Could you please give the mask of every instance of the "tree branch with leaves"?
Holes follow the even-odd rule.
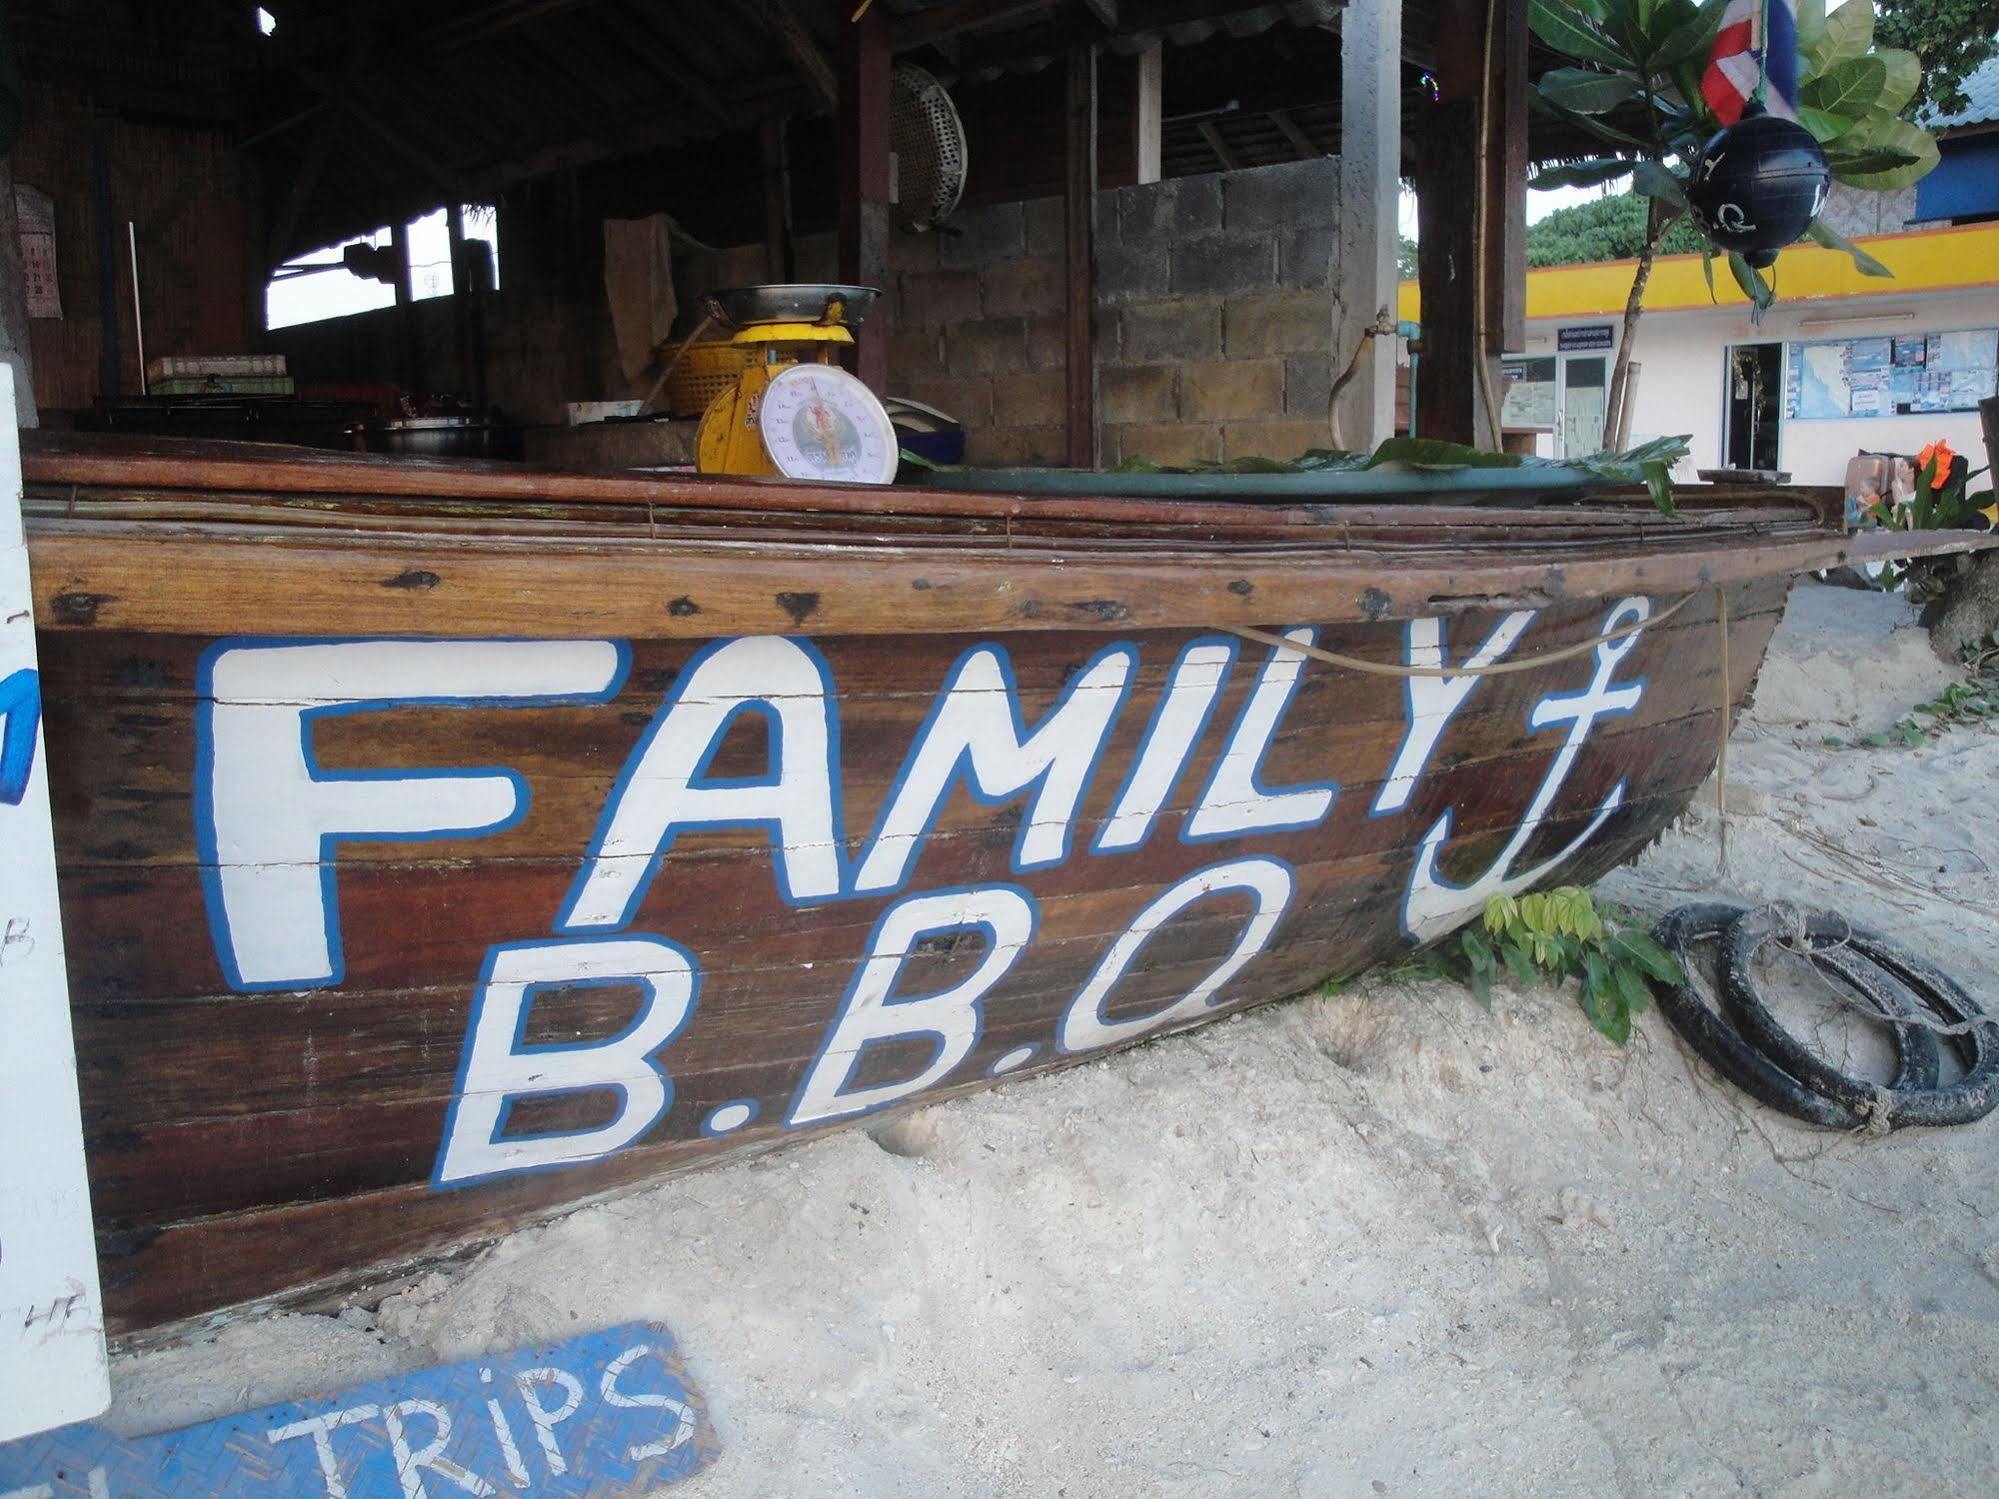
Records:
[[[1720,28],[1727,0],[1530,0],[1530,24],[1539,40],[1575,63],[1544,73],[1535,86],[1534,108],[1601,143],[1600,154],[1545,169],[1529,185],[1593,187],[1626,180],[1648,202],[1647,229],[1638,259],[1607,395],[1606,448],[1625,444],[1628,376],[1646,287],[1665,236],[1690,212],[1685,183],[1704,148],[1721,127],[1700,93],[1700,73]],[[1874,47],[1874,12],[1869,0],[1852,0],[1827,15],[1823,0],[1799,0],[1797,11],[1800,51],[1799,122],[1820,145],[1834,181],[1858,188],[1885,192],[1912,184],[1935,165],[1939,151],[1927,133],[1901,117],[1922,84],[1921,65],[1911,51]],[[1773,282],[1737,252],[1726,254],[1731,275],[1760,315],[1776,300]],[[1890,276],[1888,269],[1820,219],[1807,230],[1814,242],[1848,253],[1863,275]],[[1713,289],[1713,246],[1702,249],[1710,293]]]

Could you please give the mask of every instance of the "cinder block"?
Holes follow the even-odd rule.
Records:
[[[992,381],[994,425],[1004,427],[1025,427],[1059,424],[1066,419],[1066,380],[1064,370],[1025,372],[996,376]]]
[[[1000,466],[1057,464],[1065,458],[1066,439],[1065,429],[1059,426],[1019,427],[989,426],[968,432],[966,454],[968,463]]]
[[[1224,227],[1231,232],[1262,232],[1308,224],[1329,225],[1338,222],[1339,178],[1337,158],[1323,157],[1310,160],[1235,171],[1223,175]]]
[[[935,327],[910,327],[899,324],[890,332],[889,367],[898,382],[941,375],[944,371],[943,340],[942,330]]]
[[[1117,362],[1121,364],[1147,364],[1215,358],[1221,354],[1222,307],[1215,300],[1184,300],[1127,307],[1118,313],[1119,336]]]
[[[1285,360],[1285,415],[1307,419],[1326,420],[1329,408],[1332,377],[1332,357],[1324,354],[1291,356]]]
[[[1278,284],[1285,289],[1314,290],[1333,287],[1337,278],[1338,240],[1336,230],[1329,226],[1308,226],[1283,230],[1279,237]]]
[[[1015,202],[985,206],[954,216],[945,229],[940,230],[939,263],[944,268],[983,267],[996,261],[1020,256],[1025,250],[1024,217],[1022,204]]]
[[[1065,220],[1063,199],[1057,197],[1043,197],[1023,203],[1025,247],[1028,254],[1060,254],[1065,248]]]
[[[889,262],[892,270],[900,272],[919,272],[937,269],[939,262],[938,236],[932,232],[914,232],[897,227],[891,230]]]
[[[1099,372],[1099,421],[1112,424],[1170,422],[1179,415],[1180,366],[1166,364],[1125,368],[1107,367]]]
[[[895,392],[935,407],[956,419],[970,431],[991,425],[993,415],[992,381],[984,377],[966,378],[925,377],[905,379],[899,372],[891,370]]]
[[[1026,335],[1026,363],[1029,370],[1060,369],[1066,367],[1066,317],[1061,313],[1028,317]],[[1098,336],[1102,338],[1101,325]]]
[[[1018,316],[970,321],[946,328],[946,367],[953,376],[1016,372],[1026,368],[1025,341],[1025,320]]]
[[[1115,462],[1138,460],[1168,467],[1178,467],[1200,462],[1219,461],[1223,455],[1221,428],[1213,424],[1171,423],[1167,424],[1127,424],[1105,428],[1106,459]]]
[[[1284,461],[1295,459],[1310,449],[1330,446],[1330,429],[1327,421],[1283,420],[1229,422],[1222,426],[1224,456],[1230,461],[1251,457],[1261,457]]]
[[[1181,411],[1188,420],[1201,421],[1280,417],[1284,410],[1284,361],[1274,359],[1232,360],[1185,365],[1181,370]]]
[[[982,272],[985,311],[989,316],[1049,312],[1059,309],[1063,302],[1064,273],[1061,261],[1055,256],[1030,256],[1001,261],[988,266]]]
[[[898,323],[917,325],[954,324],[978,319],[982,313],[981,278],[979,271],[968,269],[911,272],[901,278],[900,301],[894,310]]]
[[[1115,191],[1118,242],[1126,246],[1157,245],[1220,229],[1223,221],[1221,179],[1214,175],[1202,175],[1120,188]]]
[[[1216,234],[1176,243],[1170,251],[1170,290],[1177,295],[1232,295],[1271,288],[1275,283],[1276,247],[1274,238],[1268,235]]]
[[[1231,358],[1295,352],[1330,352],[1333,334],[1334,301],[1329,292],[1286,292],[1230,299],[1224,306],[1224,349]]]
[[[1115,306],[1137,301],[1158,299],[1167,295],[1169,288],[1169,256],[1164,244],[1150,245],[1099,245],[1096,257],[1096,297],[1102,305]]]

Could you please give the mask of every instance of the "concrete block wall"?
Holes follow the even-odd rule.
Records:
[[[1329,442],[1328,400],[1338,312],[1335,267],[1339,182],[1336,159],[1323,159],[1121,188],[1101,195],[1098,216],[1098,318],[1099,414],[1105,463],[1137,458],[1165,464],[1259,456],[1284,459]]]
[[[898,234],[891,245],[896,321],[889,361],[893,390],[948,411],[967,427],[967,461],[982,464],[1059,463],[1065,447],[1063,223],[1061,200],[1049,197],[982,207],[957,215],[948,233]]]
[[[1099,421],[1106,464],[1136,457],[1163,464],[1260,456],[1286,459],[1329,441],[1328,400],[1339,316],[1335,270],[1339,183],[1336,159],[1325,159],[1106,190],[1099,194],[1096,324]],[[955,217],[946,233],[896,234],[890,249],[895,325],[890,353],[891,390],[948,411],[966,424],[968,462],[983,464],[1058,463],[1065,449],[1062,204],[1056,197],[974,208]],[[760,276],[761,252],[750,247],[691,270],[719,285]],[[799,280],[833,280],[831,236],[811,236],[794,245]]]

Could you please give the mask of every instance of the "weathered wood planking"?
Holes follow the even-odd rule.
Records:
[[[523,787],[522,815],[480,835],[336,841],[306,862],[331,881],[338,978],[252,983],[223,963],[216,871],[232,864],[200,830],[229,789],[213,726],[244,706],[215,686],[216,661],[313,640],[301,621],[231,594],[253,571],[188,521],[175,548],[132,538],[78,565],[154,577],[159,598],[103,597],[88,610],[49,602],[90,580],[44,568],[51,768],[85,1106],[109,1306],[125,1331],[343,1280],[734,1149],[751,1149],[1052,1066],[1299,989],[1405,950],[1423,839],[1433,834],[1433,883],[1473,880],[1501,859],[1517,875],[1585,840],[1558,864],[1561,879],[1592,877],[1657,835],[1712,767],[1722,698],[1745,699],[1787,586],[1767,578],[1732,588],[1727,689],[1711,588],[1629,642],[1476,683],[1425,710],[1401,679],[1363,675],[1202,628],[1146,629],[1104,610],[1085,632],[1047,622],[991,634],[812,634],[823,674],[809,691],[731,679],[725,688],[838,719],[830,776],[838,888],[822,898],[788,902],[768,829],[686,826],[620,922],[580,929],[559,919],[599,857],[594,842],[614,803],[647,781],[643,746],[670,737],[711,639],[617,636],[618,680],[581,702],[387,703],[280,677],[249,702],[281,713],[262,750],[305,733],[315,777],[412,777],[504,766]],[[480,1084],[471,1045],[495,953],[633,936],[675,943],[700,976],[684,1025],[646,1061],[609,1058],[585,1087]],[[1108,705],[1078,755],[1074,804],[1043,808],[1039,779],[977,797],[957,775],[924,813],[908,866],[890,887],[859,889],[882,822],[949,701],[1004,702],[1020,744],[1078,700]],[[445,1166],[457,1111],[504,1092],[509,1108],[491,1141],[562,1141],[617,1124],[659,1066],[672,1095],[635,1136],[601,1152],[453,1181]],[[588,1055],[660,1003],[637,979],[538,988],[509,1046]],[[1643,594],[1525,609],[1501,654],[1522,658],[1593,640],[1620,609],[1662,612],[1676,597]],[[955,1009],[976,1034],[940,1037],[920,1027],[843,1033],[851,993],[886,963],[895,1006],[980,983]],[[784,755],[771,706],[729,717],[689,785],[753,783]],[[1103,849],[1170,699],[1202,710],[1151,804],[1143,841]],[[1018,933],[956,919],[875,940],[908,903],[987,898],[1032,915]],[[1417,627],[1385,622],[1319,629],[1318,644],[1384,663],[1409,659]],[[1220,871],[1267,883],[1197,895],[1136,946],[1125,935],[1153,902]],[[1202,834],[1203,820],[1337,786],[1312,815]],[[1459,610],[1440,635],[1451,664],[1504,633],[1505,610]],[[336,533],[314,542],[358,574],[383,575],[380,541]],[[1067,830],[1059,856],[1021,866],[1023,842],[1051,819]],[[1096,1004],[1077,1006],[1121,942],[1136,954]],[[1578,722],[1559,715],[1593,687],[1631,700]],[[474,644],[502,600],[492,594],[450,633]],[[599,553],[599,593],[629,583],[627,555]],[[865,1107],[810,1114],[807,1078],[832,1100],[883,1095]],[[1406,738],[1438,726],[1412,771],[1391,779]],[[514,634],[560,642],[562,619],[537,615]],[[350,590],[337,643],[368,639]],[[1003,674],[956,680],[987,650]],[[62,534],[79,543],[106,533],[87,519]],[[180,605],[173,628],[128,629]],[[236,613],[226,636],[202,621]]]
[[[1712,769],[1723,717],[1746,700],[1793,572],[1880,548],[1961,551],[1978,537],[1845,538],[1829,493],[1690,489],[1670,520],[1635,495],[1447,505],[1167,503],[645,478],[65,437],[39,439],[26,458],[56,840],[107,1307],[127,1335],[230,1305],[316,1294],[729,1151],[754,1150],[1104,1052],[1389,959],[1475,915],[1492,889],[1596,876],[1656,837]],[[1537,662],[1510,675],[1385,678],[1235,637],[1231,626],[1273,630],[1381,665]],[[1726,683],[1717,588],[1728,592]]]

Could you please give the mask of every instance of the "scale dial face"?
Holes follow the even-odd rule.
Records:
[[[898,446],[890,420],[878,399],[858,378],[834,365],[799,364],[774,375],[766,389],[758,417],[766,451],[781,474],[792,479],[886,484],[894,478],[898,464]]]

